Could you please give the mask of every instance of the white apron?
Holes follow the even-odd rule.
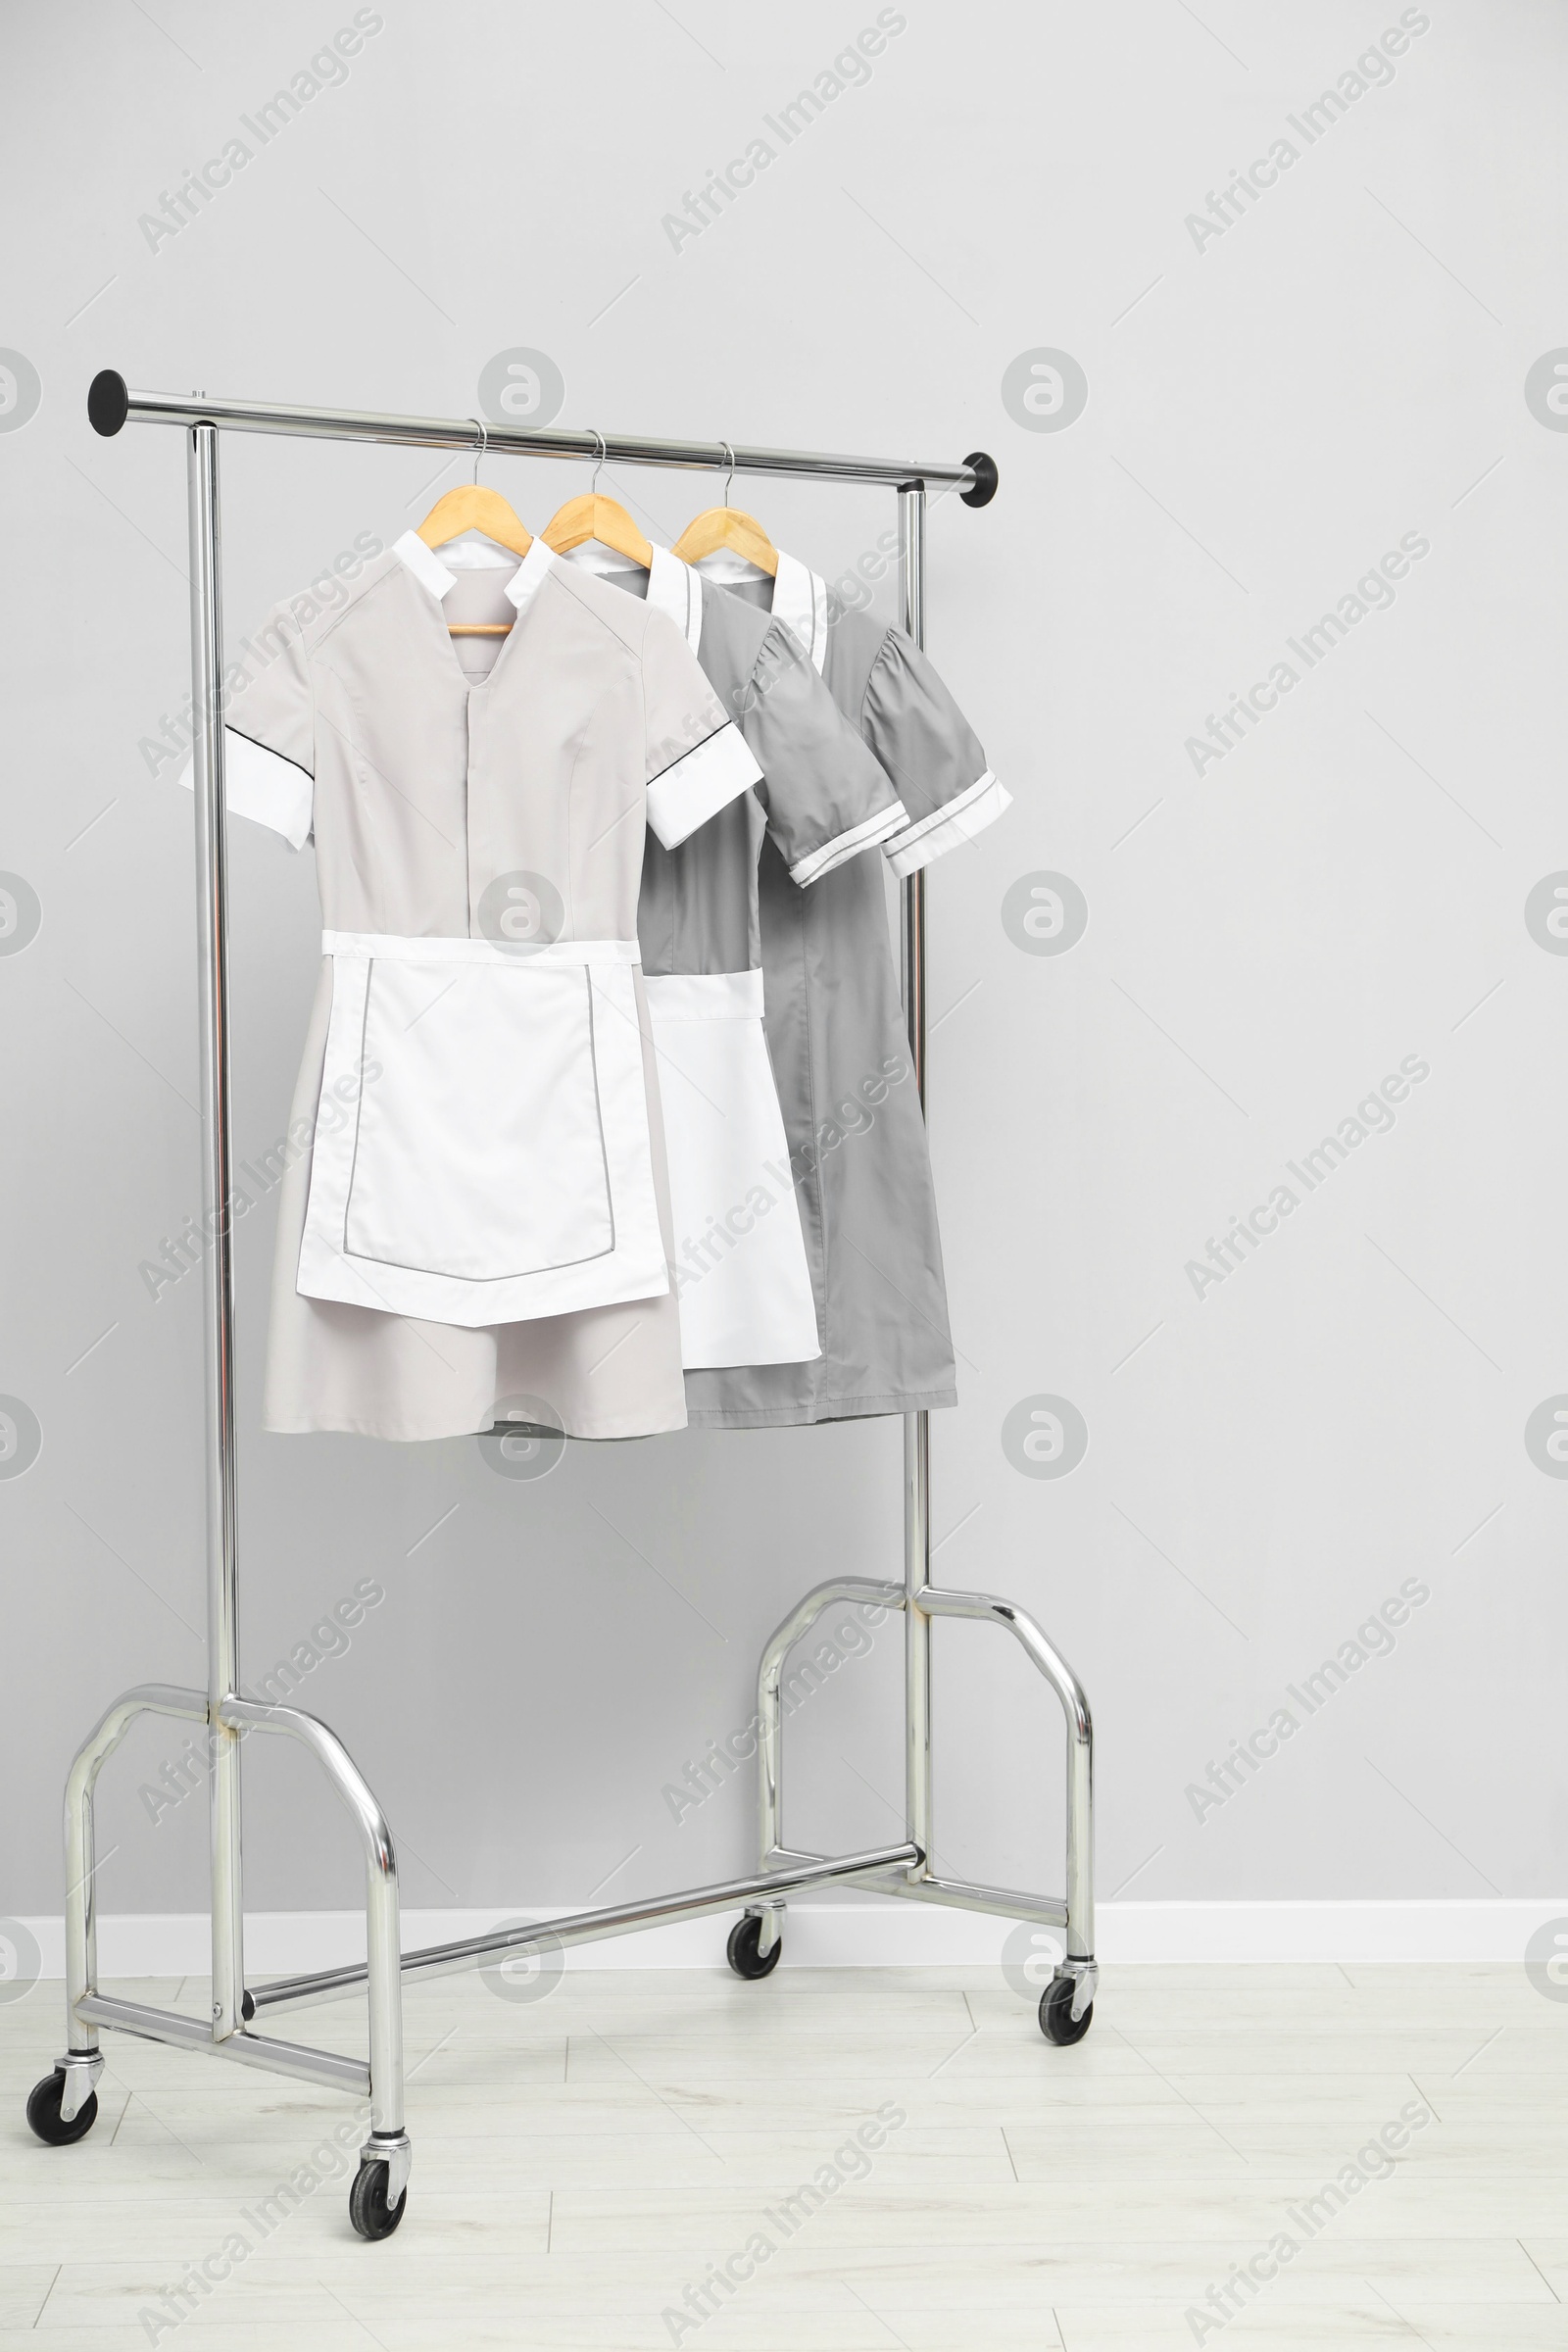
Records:
[[[649,976],[645,983],[659,1066],[667,1156],[683,1362],[685,1368],[798,1362],[819,1353],[814,1298],[779,1102],[764,1033],[762,973],[749,970],[731,974]]]
[[[762,974],[759,968],[717,973],[650,974],[645,982],[659,1065],[668,1167],[683,1366],[686,1370],[812,1360],[820,1349],[813,1289],[764,1027]],[[703,598],[700,574],[655,544],[646,600],[677,621],[694,656],[702,640]],[[713,861],[712,886],[755,902],[757,842],[752,840],[743,861],[727,859],[732,830],[710,823],[692,836],[681,854],[687,861]]]
[[[318,1119],[297,1283],[301,1295],[467,1327],[482,1327],[662,1295],[669,1288],[654,1194],[632,941],[569,941],[528,948],[485,939],[407,938],[329,932],[322,939],[334,972],[321,1099],[355,1106],[351,1118]]]

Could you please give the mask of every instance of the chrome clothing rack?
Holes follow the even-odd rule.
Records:
[[[938,465],[308,408],[129,391],[119,373],[102,371],[88,390],[88,420],[105,437],[131,421],[187,430],[204,1226],[215,1238],[204,1267],[206,1494],[209,1674],[206,1691],[148,1683],[125,1691],[107,1711],[73,1762],[66,1796],[67,2054],[27,2100],[28,2121],[39,2137],[56,2144],[83,2138],[96,2117],[103,2028],[357,2092],[369,2101],[370,2127],[349,2201],[352,2224],[368,2239],[388,2236],[404,2215],[412,2149],[404,2124],[401,1980],[632,1932],[657,1924],[742,1909],[727,1954],[738,1975],[762,1978],[778,1963],[786,1899],[817,1886],[848,1886],[1023,1920],[1060,1933],[1065,1951],[1040,2000],[1040,2026],[1054,2043],[1076,2042],[1089,2028],[1094,1994],[1092,1725],[1083,1690],[1037,1624],[1007,1600],[931,1585],[929,1415],[905,1416],[905,1583],[837,1577],[812,1590],[770,1637],[759,1668],[759,1868],[755,1876],[402,1953],[395,1841],[381,1807],[335,1734],[309,1713],[241,1696],[238,1665],[229,1034],[219,462],[220,430],[514,455],[591,458],[641,466],[893,485],[899,501],[903,626],[921,643],[926,484],[956,486],[966,505],[989,504],[999,477],[988,455]],[[944,1879],[932,1868],[931,1624],[941,1617],[976,1619],[1008,1629],[1057,1695],[1066,1717],[1066,1894],[1056,1899]],[[101,1992],[95,1952],[94,1792],[98,1775],[135,1718],[146,1712],[206,1725],[211,1750],[212,2016],[207,2022]],[[782,1676],[787,1653],[827,1608],[856,1600],[905,1612],[906,1838],[897,1845],[829,1858],[782,1842]],[[368,1961],[247,1988],[243,1957],[239,1741],[250,1731],[280,1733],[307,1745],[356,1823],[366,1859]],[[368,1999],[368,2061],[336,2055],[254,2032],[261,2014],[336,1996],[363,1984]],[[903,883],[902,983],[916,1083],[924,1102],[926,1048],[924,875]]]

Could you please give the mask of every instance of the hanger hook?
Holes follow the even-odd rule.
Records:
[[[728,462],[723,504],[727,509],[732,503],[731,493],[736,466],[733,446],[722,440],[719,445]]]
[[[598,445],[598,453],[591,477],[590,488],[590,496],[597,495],[598,480],[607,459],[607,446],[605,438],[598,428],[590,426],[586,429],[592,433]]]
[[[480,436],[479,445],[474,454],[472,479],[474,486],[478,485],[480,460],[488,453],[488,428],[482,418],[475,416],[468,419],[475,423]]]

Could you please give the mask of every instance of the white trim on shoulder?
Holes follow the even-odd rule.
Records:
[[[726,719],[711,734],[664,767],[647,786],[647,818],[665,849],[674,849],[723,807],[760,779],[762,771],[735,725]]]
[[[554,561],[553,553],[542,537],[536,535],[516,569],[505,583],[503,592],[513,604],[520,616],[544,581]]]
[[[315,781],[306,769],[231,727],[224,727],[225,803],[228,812],[245,816],[281,835],[296,852],[302,849],[312,834]],[[194,791],[194,760],[187,760],[176,780],[184,788]]]
[[[416,530],[411,529],[403,534],[393,543],[391,551],[421,585],[440,603],[455,584],[456,576],[421,540]]]
[[[788,626],[807,651],[818,674],[823,672],[827,647],[827,611],[825,582],[798,560],[780,550],[770,609],[772,616]]]
[[[646,602],[674,620],[682,630],[689,650],[695,656],[699,653],[702,624],[702,575],[660,544],[653,543]]]
[[[961,843],[974,838],[1011,806],[1011,795],[989,770],[971,786],[884,845],[888,859],[899,879],[906,878]]]
[[[825,844],[790,868],[791,879],[802,888],[808,886],[836,867],[869,848],[884,843],[906,825],[907,812],[901,801],[895,801],[888,808]]]

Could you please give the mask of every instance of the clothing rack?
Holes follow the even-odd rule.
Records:
[[[106,369],[88,390],[88,420],[105,437],[130,423],[175,425],[187,433],[204,1228],[215,1237],[204,1271],[206,1531],[209,1670],[207,1690],[140,1684],[112,1703],[74,1760],[66,1793],[67,2054],[28,2098],[28,2123],[55,2145],[83,2137],[96,2118],[101,2030],[110,2029],[343,2089],[368,2099],[371,2124],[349,2201],[352,2224],[368,2239],[387,2236],[403,2218],[412,2152],[404,2119],[401,1981],[740,1908],[727,1958],[740,1976],[763,1977],[778,1963],[787,1898],[819,1886],[846,1886],[1024,1921],[1060,1934],[1064,1950],[1040,1997],[1040,2027],[1054,2043],[1075,2042],[1088,2031],[1094,1995],[1092,1725],[1084,1691],[1038,1624],[1007,1600],[931,1585],[929,1414],[905,1416],[905,1575],[903,1585],[844,1575],[816,1586],[773,1632],[759,1665],[759,1869],[754,1876],[402,1953],[395,1841],[379,1803],[335,1734],[311,1714],[240,1695],[233,1352],[230,1072],[219,459],[220,431],[558,458],[893,486],[898,499],[904,629],[922,643],[926,484],[956,487],[964,504],[983,507],[997,492],[997,466],[984,452],[946,466],[444,419],[128,391],[122,375]],[[1059,1899],[944,1879],[932,1869],[931,1625],[936,1618],[968,1618],[1009,1630],[1055,1693],[1066,1716],[1066,1893]],[[211,2023],[100,1991],[95,1945],[94,1790],[100,1770],[140,1714],[205,1724],[211,1748]],[[787,1654],[825,1609],[853,1601],[903,1610],[906,1635],[906,1839],[897,1845],[830,1858],[783,1843],[782,1675]],[[239,1741],[249,1731],[279,1733],[309,1747],[357,1825],[366,1863],[368,1961],[247,1988],[243,1961]],[[288,2042],[251,2030],[261,2014],[335,1997],[364,1984],[368,2000],[368,2062]],[[914,1073],[923,1104],[926,1052],[924,875],[903,882],[902,981]]]

